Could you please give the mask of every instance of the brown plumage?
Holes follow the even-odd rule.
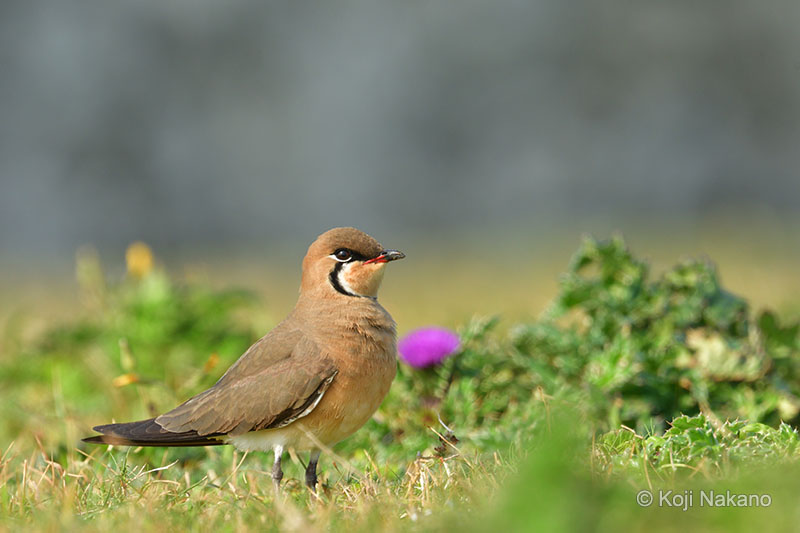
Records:
[[[274,450],[273,478],[277,484],[281,480],[280,458],[285,448],[308,449],[312,452],[305,480],[313,489],[316,483],[316,468],[320,445],[331,446],[353,433],[369,419],[386,395],[396,372],[395,326],[391,317],[376,300],[385,264],[405,256],[400,252],[385,249],[370,236],[354,228],[335,228],[319,236],[309,248],[304,260],[300,294],[297,304],[287,318],[247,350],[212,387],[159,417],[136,422],[98,426],[94,428],[100,435],[83,439],[90,443],[145,446],[197,446],[231,444],[242,450]]]

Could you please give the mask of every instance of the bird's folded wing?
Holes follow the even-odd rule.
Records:
[[[211,388],[157,418],[156,423],[171,432],[195,431],[200,436],[221,433],[239,434],[263,429],[282,427],[310,413],[320,400],[338,372],[334,362],[322,355],[314,343],[297,331],[280,337],[268,336],[257,343]]]

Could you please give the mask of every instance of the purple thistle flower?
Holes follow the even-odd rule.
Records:
[[[412,331],[401,339],[398,344],[398,350],[403,361],[415,368],[423,368],[441,363],[446,358],[456,352],[460,346],[460,338],[453,332],[444,328],[434,327],[427,327]]]

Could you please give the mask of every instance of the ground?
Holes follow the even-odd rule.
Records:
[[[417,370],[401,363],[390,395],[370,422],[354,436],[322,456],[320,492],[313,494],[303,486],[304,455],[286,462],[283,490],[276,497],[269,476],[271,457],[261,454],[242,455],[227,447],[200,449],[108,449],[79,443],[94,423],[140,419],[172,406],[214,382],[234,359],[291,305],[292,282],[268,292],[241,269],[244,291],[208,281],[218,269],[212,265],[204,276],[129,258],[126,272],[117,274],[90,252],[81,252],[77,265],[78,297],[74,306],[52,295],[54,311],[38,312],[20,301],[20,288],[6,288],[0,366],[0,455],[0,529],[69,529],[106,531],[135,525],[142,530],[437,530],[458,527],[469,530],[676,530],[699,525],[710,530],[792,529],[798,518],[797,495],[800,340],[795,323],[800,305],[791,257],[776,248],[742,257],[733,241],[716,240],[705,261],[681,261],[694,250],[674,251],[679,242],[637,250],[635,236],[627,245],[619,239],[564,243],[544,262],[531,250],[515,253],[513,262],[471,261],[454,270],[428,255],[388,273],[381,299],[398,320],[401,336],[418,325],[436,324],[458,330],[463,348],[438,367]]]

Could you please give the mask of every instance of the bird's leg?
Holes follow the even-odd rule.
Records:
[[[272,477],[274,485],[276,492],[278,491],[280,483],[283,477],[283,473],[281,467],[281,462],[283,450],[283,445],[275,445],[273,449],[274,451],[274,461],[272,471]]]
[[[316,491],[317,477],[316,471],[318,462],[320,455],[320,451],[316,450],[311,452],[309,462],[306,469],[305,474],[305,480],[306,484],[312,491]]]

